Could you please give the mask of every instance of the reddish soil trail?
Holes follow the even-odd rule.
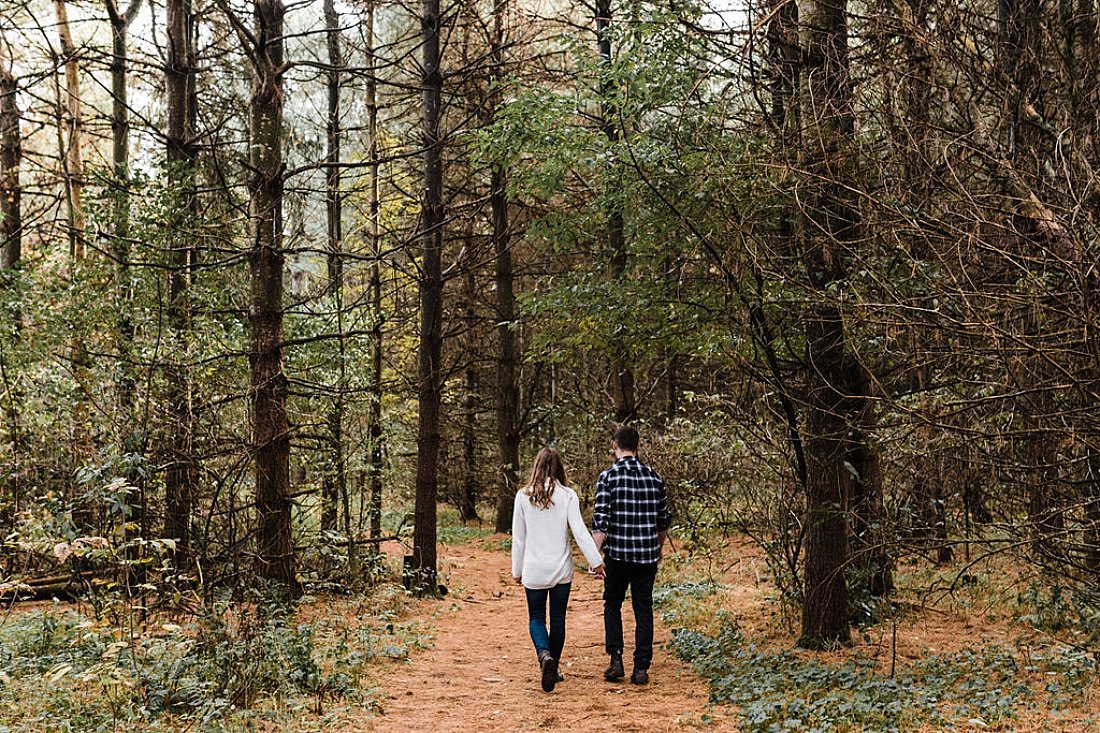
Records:
[[[451,593],[445,600],[416,604],[414,612],[430,626],[435,640],[431,648],[413,652],[409,661],[381,667],[368,683],[383,694],[380,714],[360,720],[348,731],[380,733],[386,731],[448,733],[483,731],[521,731],[542,730],[629,733],[672,731],[735,731],[731,716],[709,707],[707,685],[662,646],[670,634],[657,617],[655,657],[648,686],[606,682],[601,676],[607,661],[603,651],[601,582],[579,572],[574,579],[562,665],[565,680],[550,694],[541,691],[535,655],[529,639],[522,589],[511,580],[509,555],[497,537],[441,549],[440,567]],[[627,673],[633,628],[628,602],[623,610],[628,641]]]

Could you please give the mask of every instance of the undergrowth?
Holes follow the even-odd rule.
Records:
[[[1022,711],[1040,706],[1052,715],[1067,713],[1084,702],[1084,691],[1097,666],[1094,659],[1085,653],[1064,647],[1021,653],[1002,645],[927,657],[893,676],[882,673],[874,659],[858,658],[841,663],[827,663],[804,653],[763,649],[745,638],[735,623],[726,619],[716,635],[683,628],[675,631],[669,646],[710,682],[712,701],[737,706],[745,733],[879,731],[911,731],[927,725],[946,730],[953,726],[990,727],[1010,721]],[[1041,677],[1042,684],[1028,684],[1028,678]]]
[[[218,602],[189,625],[166,623],[136,633],[60,608],[10,616],[0,627],[0,733],[136,730],[149,731],[188,729],[202,731],[239,730],[253,727],[258,720],[279,722],[289,716],[314,719],[322,728],[324,719],[349,708],[375,705],[362,680],[369,662],[381,658],[405,658],[412,647],[426,643],[421,629],[397,621],[395,615],[379,614],[368,624],[333,616],[309,623],[296,622],[298,606],[257,598],[253,603]]]

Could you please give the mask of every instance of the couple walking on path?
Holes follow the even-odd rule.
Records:
[[[629,588],[635,621],[635,643],[631,683],[647,685],[653,652],[653,586],[670,520],[665,486],[660,476],[637,458],[640,437],[636,429],[626,426],[616,430],[612,443],[616,461],[598,477],[591,534],[583,521],[576,492],[568,486],[561,454],[551,448],[543,448],[536,457],[527,485],[517,493],[513,515],[512,572],[516,582],[524,586],[528,608],[530,634],[539,659],[542,689],[550,693],[562,678],[558,670],[565,639],[565,619],[573,575],[570,531],[588,562],[590,574],[603,579],[605,651],[611,659],[603,677],[612,682],[624,678],[622,605]]]

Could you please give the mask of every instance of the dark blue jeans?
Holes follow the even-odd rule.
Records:
[[[548,589],[535,589],[525,588],[529,614],[529,629],[536,651],[548,650],[555,660],[560,660],[565,640],[565,623],[568,600],[571,588],[571,583],[564,583]],[[549,632],[547,626],[547,605],[549,601]]]
[[[629,587],[635,622],[635,634],[634,665],[636,669],[649,669],[652,660],[654,627],[653,616],[653,590],[658,563],[642,564],[619,561],[605,557],[604,614],[605,638],[605,648],[608,655],[624,650],[623,626],[621,608]]]

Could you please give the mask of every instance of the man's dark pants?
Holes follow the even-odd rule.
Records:
[[[605,646],[607,654],[620,653],[624,650],[623,627],[621,608],[629,587],[635,620],[634,669],[649,669],[653,654],[653,589],[658,563],[644,564],[619,561],[611,558],[605,558],[604,612]]]

